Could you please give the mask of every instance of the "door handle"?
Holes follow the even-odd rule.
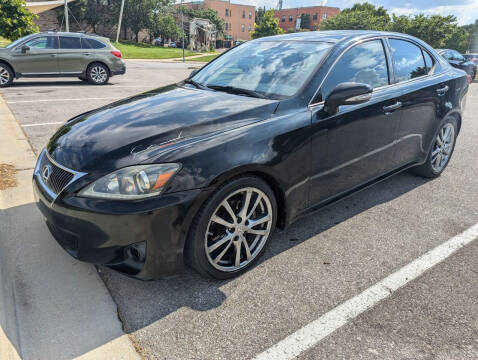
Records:
[[[91,54],[93,53],[84,53],[84,55],[89,56],[93,55]]]
[[[449,87],[450,86],[443,86],[445,87],[436,90],[437,94],[440,96],[442,96],[446,94],[447,91],[448,93]]]
[[[52,54],[49,56],[54,57],[58,56],[56,55],[58,54]]]
[[[386,106],[383,107],[383,111],[387,114],[389,114],[394,111],[402,107],[402,103],[398,101],[396,103],[392,105]]]

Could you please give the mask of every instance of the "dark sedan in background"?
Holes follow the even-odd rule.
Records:
[[[469,76],[470,83],[476,77],[477,71],[477,65],[471,61],[466,59],[463,55],[461,55],[458,51],[450,49],[437,49],[437,52],[442,56],[453,66],[466,72]]]
[[[466,53],[468,54],[463,54],[463,56],[467,61],[471,61],[472,62],[476,65],[478,66],[478,53]]]
[[[219,56],[185,81],[138,95],[77,116],[58,129],[40,155],[32,178],[37,202],[51,232],[65,250],[80,260],[105,265],[140,279],[151,279],[179,271],[185,261],[203,275],[223,279],[239,275],[254,265],[264,252],[276,227],[284,228],[299,217],[339,200],[399,172],[410,168],[418,175],[431,178],[441,175],[450,160],[461,125],[468,85],[465,73],[452,67],[427,44],[416,38],[400,34],[364,31],[323,31],[267,37],[247,42]]]

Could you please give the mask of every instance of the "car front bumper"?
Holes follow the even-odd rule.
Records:
[[[194,215],[208,192],[198,189],[163,195],[142,201],[126,201],[91,199],[79,197],[74,193],[69,193],[68,186],[54,198],[42,179],[39,169],[35,169],[33,177],[33,186],[36,204],[45,218],[47,226],[55,239],[70,255],[81,261],[107,266],[130,276],[145,280],[158,278],[180,272],[183,267],[183,251],[188,229]]]

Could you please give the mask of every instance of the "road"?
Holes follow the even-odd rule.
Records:
[[[204,280],[190,270],[175,277],[152,282],[143,282],[128,278],[105,268],[100,268],[101,275],[114,299],[125,330],[145,358],[190,359],[242,359],[254,357],[375,284],[478,222],[478,148],[475,143],[478,136],[478,85],[476,81],[471,86],[463,124],[454,155],[447,169],[441,177],[431,181],[403,173],[323,210],[301,219],[286,231],[276,233],[264,258],[257,267],[240,277],[229,281]],[[474,241],[358,316],[349,320],[330,335],[300,354],[300,359],[478,359],[478,241]],[[184,78],[191,70],[188,65],[129,61],[127,76],[112,78],[112,85],[101,87],[82,85],[72,81],[19,81],[15,87],[0,91],[19,121],[37,152],[60,123],[79,113],[112,101]]]

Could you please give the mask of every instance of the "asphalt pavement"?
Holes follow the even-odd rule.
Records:
[[[228,281],[205,280],[189,270],[177,276],[153,282],[143,282],[129,278],[105,268],[100,268],[100,274],[117,305],[120,320],[143,357],[150,359],[242,359],[254,357],[375,284],[478,222],[478,149],[475,142],[478,137],[478,84],[475,80],[470,89],[467,107],[455,152],[447,169],[440,178],[429,181],[404,172],[330,207],[301,219],[286,231],[276,232],[269,248],[258,266],[238,278]],[[478,242],[474,241],[368,310],[344,325],[300,355],[304,359],[478,359]],[[112,86],[94,87],[69,80],[19,81],[16,86],[0,91],[25,131],[37,153],[60,123],[77,114],[112,101],[179,80],[191,72],[188,64],[129,61],[127,76],[112,78]]]

